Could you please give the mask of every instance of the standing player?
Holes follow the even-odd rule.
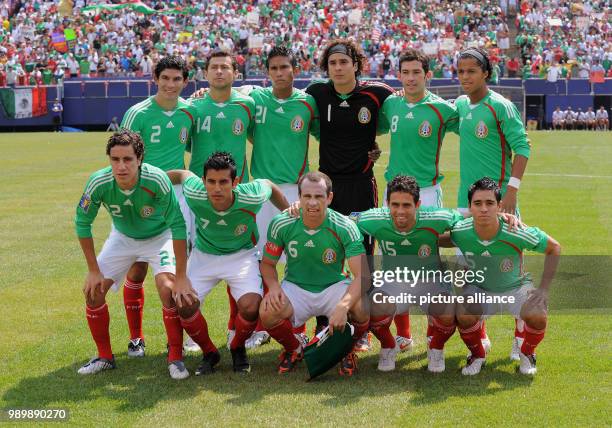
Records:
[[[253,178],[268,179],[278,185],[289,202],[298,200],[297,183],[300,177],[309,171],[308,159],[309,133],[313,133],[318,136],[318,113],[316,104],[311,95],[293,87],[294,76],[297,72],[297,60],[294,53],[285,47],[273,47],[266,60],[266,65],[272,85],[271,89],[258,87],[249,93],[255,102],[255,125],[250,137],[253,144],[251,163],[251,174]],[[260,239],[257,247],[262,253],[269,224],[272,218],[280,212],[269,200],[262,208],[257,218]],[[259,322],[256,331],[246,344],[246,348],[253,348],[269,341],[270,337]],[[307,342],[301,328],[298,333]]]
[[[407,174],[415,177],[420,188],[420,202],[422,206],[442,207],[442,189],[440,184],[444,178],[439,168],[439,164],[442,142],[448,129],[456,130],[458,118],[455,106],[426,90],[427,81],[431,78],[428,57],[423,53],[414,49],[408,49],[401,54],[399,59],[400,77],[405,96],[390,95],[383,104],[380,115],[381,129],[390,130],[391,136],[389,162],[384,177],[388,183],[399,174]],[[398,314],[394,320],[398,331],[396,340],[401,350],[408,350],[412,345],[409,314]]]
[[[527,375],[533,375],[537,372],[536,366],[535,349],[544,336],[547,321],[546,308],[549,288],[557,266],[561,248],[558,242],[537,228],[530,227],[517,231],[512,231],[509,227],[498,215],[502,208],[501,190],[495,180],[485,177],[471,185],[467,194],[472,217],[456,224],[451,231],[451,240],[463,253],[471,270],[486,272],[484,282],[466,287],[465,294],[484,293],[489,296],[513,296],[511,303],[501,304],[503,308],[522,320],[525,325],[524,337],[519,341],[520,372]],[[470,350],[471,354],[466,365],[462,370],[463,375],[477,375],[485,362],[485,351],[480,336],[480,327],[482,315],[494,313],[500,304],[487,305],[483,308],[467,309],[458,304],[457,321],[461,337]],[[530,276],[523,271],[523,250],[530,250],[546,254],[540,288],[534,289]]]
[[[290,372],[303,356],[302,345],[294,335],[292,328],[301,325],[314,316],[324,315],[329,317],[330,331],[344,330],[349,314],[355,328],[353,337],[358,340],[368,329],[369,318],[362,299],[362,268],[367,269],[367,264],[362,262],[364,252],[363,239],[356,226],[351,220],[329,208],[333,197],[331,180],[324,173],[310,172],[301,177],[298,184],[301,210],[299,217],[291,217],[289,213],[278,214],[270,224],[265,252],[261,265],[262,276],[269,290],[262,303],[260,311],[262,322],[272,337],[278,341],[284,348],[280,358],[279,373]],[[351,376],[357,369],[356,355],[352,352],[342,360],[339,370],[341,375]],[[286,274],[282,284],[279,284],[276,263],[284,251],[287,257]],[[353,275],[352,281],[343,272],[345,259]]]
[[[609,126],[609,122],[608,113],[605,108],[604,106],[600,106],[596,113],[597,125],[597,129],[600,130],[608,130]]]
[[[530,146],[520,114],[512,102],[488,88],[487,83],[491,75],[491,64],[485,51],[478,48],[470,48],[460,53],[458,64],[458,77],[465,95],[458,98],[455,103],[459,115],[460,159],[460,180],[457,205],[460,212],[465,216],[469,215],[467,193],[470,185],[484,176],[494,178],[502,192],[501,211],[518,215],[518,190],[530,156]],[[511,358],[518,358],[517,341],[523,336],[521,325],[517,322]],[[487,342],[486,333],[483,326],[482,337]]]
[[[98,356],[79,369],[79,374],[94,374],[104,370],[115,368],[109,333],[109,313],[105,297],[112,285],[120,283],[133,263],[138,260],[151,264],[162,304],[163,318],[168,344],[168,366],[171,377],[175,379],[183,379],[190,376],[182,361],[182,327],[197,341],[203,343],[196,333],[203,327],[203,319],[196,306],[186,305],[177,312],[173,293],[182,307],[182,298],[189,300],[191,287],[185,273],[187,253],[185,224],[170,182],[162,170],[142,162],[144,153],[144,146],[140,136],[130,131],[122,131],[110,137],[106,150],[111,166],[98,171],[90,177],[78,206],[75,219],[77,235],[88,266],[88,272],[83,290],[85,294],[87,321],[98,350]],[[114,226],[97,259],[90,227],[97,215],[100,205],[104,205],[111,216]]]
[[[374,161],[378,159],[380,152],[376,142],[379,112],[386,98],[394,92],[390,87],[382,83],[357,80],[363,69],[365,57],[361,49],[355,42],[345,39],[335,39],[327,44],[321,56],[320,67],[329,77],[329,81],[312,83],[305,91],[315,98],[320,116],[319,170],[329,176],[334,184],[334,196],[330,208],[346,216],[353,212],[360,212],[378,206],[378,192],[373,171]],[[367,237],[364,243],[367,254],[372,254],[374,243]],[[316,320],[318,330],[326,321],[320,317]],[[369,348],[367,340],[356,349],[365,350]]]
[[[196,127],[191,146],[191,159],[188,170],[201,177],[204,163],[214,152],[224,151],[230,153],[236,161],[239,182],[248,182],[248,168],[246,156],[246,150],[247,136],[252,130],[254,123],[253,113],[255,109],[254,100],[232,89],[232,85],[238,73],[236,61],[229,52],[216,50],[208,58],[205,65],[205,76],[211,88],[206,97],[192,100],[195,115]]]
[[[178,56],[169,56],[163,58],[156,64],[153,77],[158,89],[154,95],[128,109],[123,118],[121,128],[136,132],[142,137],[145,147],[145,155],[144,162],[166,171],[172,169],[183,169],[185,165],[184,159],[186,144],[190,140],[194,123],[193,117],[189,110],[190,105],[179,96],[187,84],[188,67],[184,59]],[[124,303],[130,332],[130,342],[128,346],[128,357],[143,357],[145,352],[145,344],[142,329],[142,321],[144,309],[144,292],[143,285],[147,272],[147,263],[136,262],[127,274],[123,290]],[[189,231],[190,213],[182,195],[181,186],[173,186]],[[194,239],[188,234],[188,241]]]
[[[216,152],[203,165],[203,174],[201,178],[189,171],[181,170],[168,171],[168,175],[174,184],[182,184],[186,200],[196,219],[197,233],[195,248],[190,256],[187,273],[201,302],[220,280],[227,281],[232,296],[237,303],[234,334],[227,339],[233,362],[233,370],[237,372],[249,372],[250,368],[245,349],[245,341],[250,337],[256,325],[262,293],[262,284],[259,272],[259,256],[256,246],[258,239],[256,215],[266,201],[271,199],[277,208],[284,210],[289,206],[279,187],[268,180],[255,180],[251,183],[239,184],[235,162],[229,153]],[[209,338],[206,324],[201,333],[207,338],[208,348],[201,348],[205,356],[195,375],[211,373],[220,359],[219,353]]]
[[[357,224],[361,232],[375,238],[381,247],[384,258],[383,269],[387,271],[395,269],[396,263],[401,263],[402,267],[408,267],[414,271],[440,269],[438,237],[463,218],[457,211],[429,206],[425,206],[420,198],[420,189],[416,178],[399,175],[388,182],[386,194],[387,207],[372,209],[357,215]],[[433,312],[428,311],[428,370],[432,372],[443,372],[445,367],[443,346],[452,335],[455,329],[454,310],[446,316],[444,312],[445,307],[441,310],[436,316],[431,316]],[[392,317],[395,312],[406,313],[409,306],[401,304],[387,309],[371,318],[370,328],[381,342],[378,369],[382,371],[392,371],[395,367],[395,359],[400,347],[393,338],[389,329]],[[393,294],[401,289],[397,284],[390,284],[389,291]],[[404,258],[393,260],[398,256],[409,256]],[[440,292],[446,291],[439,287]],[[419,290],[412,289],[412,293]]]

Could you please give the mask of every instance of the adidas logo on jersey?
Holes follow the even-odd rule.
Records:
[[[130,202],[132,201],[128,199],[122,204],[125,206],[133,206],[132,202]]]
[[[414,119],[414,116],[412,112],[408,112],[405,117],[407,119]]]
[[[350,107],[346,100],[345,100],[340,104],[338,105],[341,107]]]
[[[225,119],[226,117],[223,112],[219,112],[216,116],[217,119]]]
[[[411,242],[407,239],[404,239],[401,243],[402,246],[411,246]]]
[[[485,256],[490,257],[491,255],[489,251],[487,250],[485,251],[481,254],[481,256]]]
[[[274,111],[277,113],[284,113],[284,111],[282,107],[283,106],[281,106]]]
[[[218,225],[227,226],[227,223],[222,219],[220,220],[216,223]]]
[[[307,241],[304,245],[306,247],[314,248],[315,246],[312,240]]]
[[[174,128],[174,126],[172,122],[170,121],[169,121],[166,126],[166,129],[173,128]]]

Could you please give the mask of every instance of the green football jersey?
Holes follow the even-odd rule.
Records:
[[[419,207],[416,212],[416,222],[412,229],[406,232],[400,232],[395,227],[388,207],[374,208],[358,214],[357,218],[357,225],[362,233],[374,237],[379,244],[384,256],[419,256],[417,258],[406,258],[398,262],[403,263],[416,264],[412,268],[439,266],[439,252],[438,241],[439,235],[449,230],[458,222],[463,219],[462,215],[455,210],[430,207]],[[385,257],[383,265],[385,269],[395,267],[393,259]]]
[[[309,134],[317,127],[318,119],[317,107],[313,97],[298,89],[294,89],[292,95],[286,99],[279,99],[274,96],[271,88],[257,88],[249,94],[254,100],[256,105],[255,124],[252,132],[253,148],[251,163],[251,175],[255,178],[267,178],[277,184],[290,183],[297,183],[300,176],[308,171],[308,156]]]
[[[76,210],[75,224],[77,236],[81,238],[92,237],[91,226],[97,215],[100,205],[104,206],[111,216],[114,227],[123,234],[133,239],[147,239],[157,236],[170,227],[173,239],[186,239],[186,226],[175,194],[168,176],[160,169],[143,162],[136,186],[130,190],[120,189],[114,177],[110,166],[100,170],[91,175]]]
[[[545,252],[548,240],[548,236],[538,228],[532,227],[516,230],[510,230],[509,226],[501,219],[498,233],[493,239],[486,241],[480,239],[475,231],[473,218],[471,217],[457,223],[451,230],[451,240],[461,250],[470,269],[483,271],[485,280],[483,283],[474,283],[479,287],[490,292],[504,292],[519,287],[531,278],[523,271],[523,250],[530,250],[541,253]]]
[[[235,253],[240,250],[252,248],[257,244],[259,237],[256,222],[256,215],[266,201],[270,199],[273,190],[265,180],[254,180],[253,182],[240,184],[233,189],[234,201],[232,205],[228,210],[221,212],[215,210],[210,202],[202,178],[195,176],[190,176],[183,184],[183,193],[187,203],[195,217],[196,229],[196,248],[205,253],[219,255]]]
[[[236,163],[238,177],[244,182],[248,181],[248,167],[246,157],[247,136],[254,124],[254,118],[255,104],[252,98],[233,90],[227,103],[215,103],[210,96],[192,100],[192,105],[195,112],[196,128],[191,144],[191,160],[189,169],[200,178],[203,174],[203,167],[207,159],[214,153],[220,151],[230,152]]]
[[[505,193],[506,187],[511,175],[512,159],[514,153],[528,158],[530,154],[530,146],[521,116],[516,107],[512,102],[496,92],[489,90],[488,94],[476,105],[471,105],[468,96],[460,96],[455,103],[459,116],[460,156],[460,182],[458,196],[458,207],[468,207],[467,193],[469,186],[478,180],[486,176],[495,180]]]
[[[383,104],[380,114],[379,130],[385,132],[389,129],[391,136],[389,163],[385,173],[385,180],[390,181],[399,174],[414,176],[420,187],[428,187],[440,183],[445,178],[439,169],[439,164],[442,142],[447,130],[457,129],[458,117],[456,109],[452,104],[428,91],[423,99],[416,103],[408,103],[404,97],[393,95],[387,98]]]
[[[144,161],[165,171],[176,169],[184,169],[185,165],[184,157],[186,146],[192,135],[194,124],[194,118],[189,104],[184,100],[179,98],[177,106],[174,110],[164,110],[158,105],[153,96],[129,108],[122,119],[121,128],[140,133],[145,145],[145,152]]]
[[[349,218],[338,213],[331,209],[327,209],[326,218],[320,227],[316,230],[308,229],[304,224],[301,217],[295,218],[286,213],[279,214],[273,218],[268,229],[268,239],[264,252],[265,256],[273,260],[278,260],[284,249],[287,259],[287,263],[285,271],[285,279],[308,291],[316,293],[320,292],[331,285],[347,278],[347,274],[343,271],[345,260],[351,257],[364,254],[363,238],[356,225]]]

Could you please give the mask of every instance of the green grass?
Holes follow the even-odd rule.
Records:
[[[91,377],[79,377],[75,370],[96,351],[85,321],[81,289],[86,267],[73,231],[72,217],[89,173],[106,165],[104,146],[107,133],[69,134],[2,134],[2,173],[6,189],[0,193],[0,237],[2,321],[0,327],[0,408],[69,408],[71,424],[82,426],[146,425],[173,426],[193,425],[272,426],[352,424],[370,426],[445,425],[612,425],[609,409],[612,393],[609,300],[609,279],[600,309],[561,310],[551,313],[547,337],[538,349],[538,375],[532,380],[515,373],[516,365],[507,359],[514,324],[510,317],[495,317],[487,323],[494,347],[482,374],[473,380],[460,376],[466,349],[456,334],[447,346],[447,372],[436,377],[425,372],[424,317],[413,316],[413,334],[418,343],[413,353],[400,355],[396,372],[384,374],[376,371],[377,350],[360,357],[360,373],[351,379],[340,379],[333,371],[308,384],[304,367],[283,378],[276,375],[277,344],[267,345],[250,353],[254,371],[247,377],[231,374],[231,358],[223,347],[220,371],[209,377],[176,382],[168,378],[164,357],[165,344],[160,305],[150,277],[147,281],[144,329],[147,342],[147,358],[132,361],[126,358],[127,328],[120,295],[109,294],[112,341],[119,369]],[[611,235],[612,185],[610,134],[579,132],[531,132],[533,152],[520,193],[520,204],[524,220],[545,230],[561,243],[565,255],[612,255]],[[441,155],[446,206],[455,206],[458,171],[457,138],[448,136]],[[224,344],[227,303],[225,290],[218,286],[206,301],[205,310],[214,342]],[[573,279],[577,294],[590,292],[592,285],[573,269],[562,265],[560,277]],[[105,213],[100,215],[94,229],[98,249],[108,233],[109,219]],[[386,151],[375,168],[382,194],[382,176],[388,155]],[[190,370],[196,366],[198,358],[189,356],[185,361]],[[388,140],[381,139],[382,150],[388,150]],[[312,146],[311,160],[316,159],[316,146]],[[606,259],[593,260],[595,268]]]

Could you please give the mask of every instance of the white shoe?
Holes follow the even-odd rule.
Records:
[[[297,333],[299,334],[294,334],[294,335],[300,344],[302,349],[306,347],[308,345],[309,341],[309,340],[308,336],[304,333]]]
[[[474,358],[470,356],[468,359],[466,366],[462,370],[462,374],[468,376],[477,375],[485,364],[486,360],[485,358]]]
[[[510,355],[510,360],[515,361],[520,361],[520,351],[522,344],[524,340],[523,338],[514,337],[512,345],[512,347]]]
[[[110,360],[104,358],[94,357],[87,363],[78,369],[78,374],[85,375],[95,374],[102,371],[106,370],[115,369],[116,367],[114,359]]]
[[[445,371],[445,364],[444,349],[428,349],[427,353],[428,363],[427,368],[429,372],[436,373],[440,373]]]
[[[169,363],[168,368],[171,379],[180,380],[188,378],[190,375],[189,371],[186,368],[183,361],[177,360]]]
[[[245,343],[245,349],[253,349],[263,345],[270,342],[271,337],[267,331],[254,331],[247,341]]]
[[[398,349],[399,347],[399,352],[408,352],[412,351],[414,343],[413,339],[402,336],[396,336],[395,339]]]
[[[519,354],[520,360],[520,364],[519,369],[522,374],[527,375],[534,375],[537,373],[536,362],[536,358],[535,354],[527,356],[521,352]]]
[[[233,340],[235,336],[236,332],[235,330],[229,330],[228,328],[226,335],[227,340],[226,345],[228,350],[232,350],[230,348],[230,345]]]
[[[139,338],[135,339],[130,339],[130,341],[128,345],[128,349],[127,353],[128,357],[144,357],[145,355],[145,344],[143,339]]]
[[[400,352],[397,346],[393,348],[383,348],[380,350],[379,357],[378,370],[385,372],[391,371],[395,370],[395,366],[396,358],[397,354]]]
[[[183,351],[187,353],[196,353],[201,351],[201,350],[198,344],[194,342],[192,338],[188,337],[183,346]]]

